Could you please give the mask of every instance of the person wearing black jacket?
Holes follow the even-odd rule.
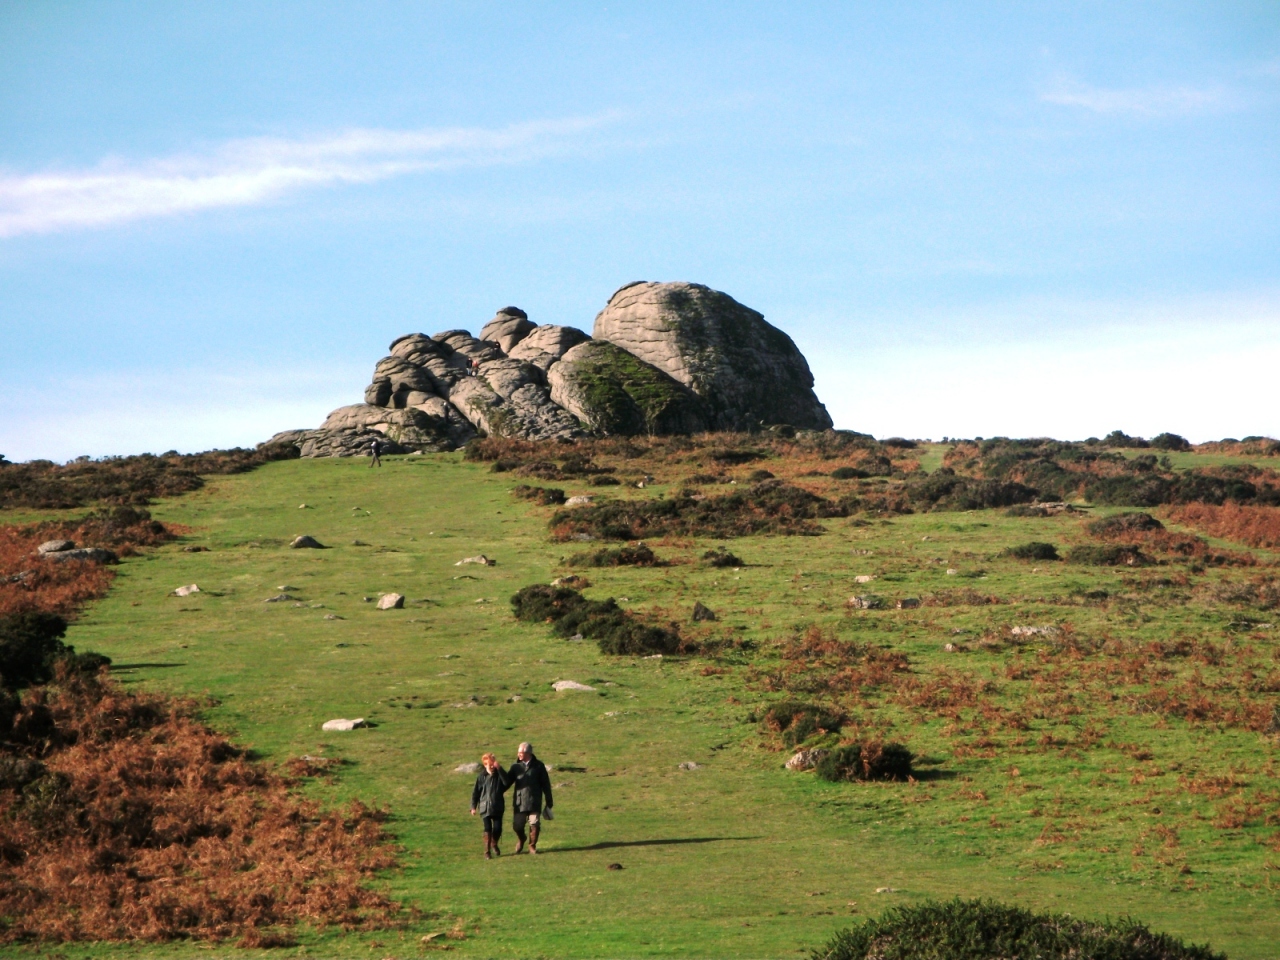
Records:
[[[518,839],[516,854],[523,852],[526,841],[526,824],[528,828],[529,853],[536,854],[542,818],[545,814],[549,819],[553,803],[551,785],[546,766],[534,755],[531,744],[524,742],[518,747],[518,760],[509,770],[507,777],[515,786],[513,826]]]
[[[482,818],[485,846],[485,859],[491,859],[491,855],[502,856],[498,845],[502,833],[505,810],[504,794],[514,780],[503,770],[492,753],[485,753],[482,757],[483,768],[477,777],[473,790],[470,813],[474,816],[478,813]]]

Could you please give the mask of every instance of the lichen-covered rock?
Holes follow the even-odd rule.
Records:
[[[593,337],[613,343],[685,384],[704,401],[713,429],[750,430],[762,424],[788,424],[801,428],[829,429],[833,421],[813,391],[813,378],[805,359],[788,336],[765,321],[760,313],[741,304],[728,295],[699,284],[636,282],[618,290],[595,321]]]
[[[555,325],[538,326],[508,352],[510,358],[524,360],[546,371],[553,364],[557,362],[572,348],[585,341],[590,339],[587,334],[577,328]]]
[[[553,401],[543,380],[544,375],[540,369],[524,361],[503,358],[480,363],[476,375],[461,378],[449,391],[450,402],[480,430],[490,435],[535,440],[581,437],[583,431],[577,420],[567,411]]]
[[[560,361],[548,368],[547,377],[551,390],[551,399],[570,412],[592,432],[601,435],[680,434],[706,431],[708,424],[702,403],[693,392],[660,370],[613,344],[600,340],[586,340],[566,352]]]
[[[481,329],[480,340],[496,343],[503,354],[510,354],[513,348],[532,332],[538,326],[527,319],[527,314],[518,307],[508,306],[499,310],[496,316]]]

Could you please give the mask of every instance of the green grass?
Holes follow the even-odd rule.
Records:
[[[247,475],[213,478],[204,489],[151,508],[157,519],[191,526],[191,537],[121,564],[114,589],[70,629],[68,643],[112,656],[125,683],[212,699],[206,719],[273,763],[320,750],[350,760],[336,785],[307,787],[327,803],[357,797],[391,805],[405,868],[385,879],[393,893],[429,915],[409,930],[375,934],[307,933],[302,944],[309,956],[420,956],[422,935],[464,921],[458,954],[491,957],[781,957],[816,948],[852,919],[922,898],[982,897],[1092,917],[1130,913],[1154,929],[1213,945],[1235,958],[1275,957],[1280,925],[1273,880],[1280,856],[1263,845],[1275,827],[1215,828],[1211,801],[1178,790],[1178,776],[1236,768],[1254,791],[1278,790],[1273,744],[1258,734],[1114,711],[1034,722],[1026,746],[1003,737],[992,758],[954,749],[974,735],[870,695],[862,719],[911,745],[937,775],[916,784],[832,784],[781,769],[785,758],[746,715],[770,698],[751,674],[778,666],[771,642],[814,623],[906,653],[921,676],[960,669],[996,682],[995,702],[1014,706],[1039,692],[1003,677],[1014,652],[944,654],[945,641],[1013,624],[1071,623],[1078,633],[1141,640],[1191,632],[1225,644],[1234,611],[1135,591],[1132,572],[998,558],[1000,549],[1032,539],[1064,545],[1086,541],[1077,519],[1008,519],[998,512],[909,516],[861,528],[833,519],[823,537],[737,539],[730,546],[749,566],[591,569],[589,595],[685,623],[696,599],[720,614],[708,632],[757,641],[759,651],[708,660],[610,658],[512,618],[507,600],[519,587],[558,576],[571,546],[548,541],[545,510],[509,496],[516,480],[451,455],[390,458],[379,472],[362,460],[278,461]],[[472,778],[451,771],[490,748],[508,765],[523,738],[550,764],[586,768],[551,772],[558,803],[539,856],[483,861],[479,825],[466,814]],[[847,613],[843,602],[856,590],[895,598],[969,586],[1017,603]],[[1138,762],[1113,749],[1038,748],[1040,734],[1081,729],[1091,718],[1107,725],[1105,740],[1149,745],[1155,759]],[[207,945],[58,946],[64,957],[210,956]],[[321,722],[337,716],[370,718],[376,729],[324,735]],[[715,543],[689,540],[659,546],[663,558],[693,560]],[[1063,601],[1073,590],[1106,589],[1127,599],[1091,605]],[[1174,824],[1180,845],[1159,865],[1154,827]],[[378,611],[361,599],[390,590],[410,598],[402,611]],[[1244,639],[1261,659],[1274,657],[1275,639],[1263,631]],[[331,550],[289,550],[286,543],[301,532],[315,535]],[[558,678],[591,683],[597,694],[551,692]],[[261,602],[286,584],[303,605]],[[493,568],[453,564],[480,551],[499,561]],[[166,594],[193,581],[205,592],[182,600]],[[865,572],[880,579],[856,588],[852,578]]]

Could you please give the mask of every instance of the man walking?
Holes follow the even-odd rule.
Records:
[[[534,754],[530,743],[524,742],[518,746],[518,759],[508,771],[508,777],[515,787],[513,825],[518,841],[515,853],[519,855],[523,850],[527,840],[531,854],[536,854],[544,808],[546,817],[551,817],[552,799],[552,790],[546,767]],[[528,830],[526,839],[526,825]]]
[[[371,459],[370,467],[381,467],[380,457],[381,447],[380,440],[375,437],[371,442],[369,447]]]

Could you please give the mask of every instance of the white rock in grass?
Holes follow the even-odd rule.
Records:
[[[691,771],[699,769],[703,766],[702,765],[692,761],[686,761],[679,764],[679,769],[683,771]]]
[[[381,596],[378,600],[377,605],[378,610],[401,609],[404,607],[404,599],[403,595],[396,593],[388,593]]]
[[[789,770],[806,770],[814,768],[819,762],[829,754],[829,750],[819,749],[804,749],[799,751],[786,761],[785,768]]]
[[[593,497],[588,495],[577,495],[568,498],[565,502],[564,507],[574,507],[588,505],[592,502]]]
[[[193,584],[181,586],[172,591],[171,595],[179,597],[184,597],[201,592],[199,586],[193,583]]]
[[[595,688],[591,686],[570,680],[561,680],[553,683],[552,687],[557,692],[573,691],[594,692]]]
[[[873,581],[875,577],[871,575],[859,575],[855,577],[855,583],[868,583]]]
[[[322,726],[322,731],[350,731],[355,729],[366,728],[368,725],[363,718],[350,719],[342,718],[326,721]]]
[[[477,564],[487,566],[491,566],[496,565],[496,561],[492,560],[482,553],[476,556],[465,558],[455,563],[455,567],[467,564]]]
[[[60,540],[52,540],[41,543],[37,548],[37,552],[41,555],[60,552],[75,549],[75,541],[58,539]]]

